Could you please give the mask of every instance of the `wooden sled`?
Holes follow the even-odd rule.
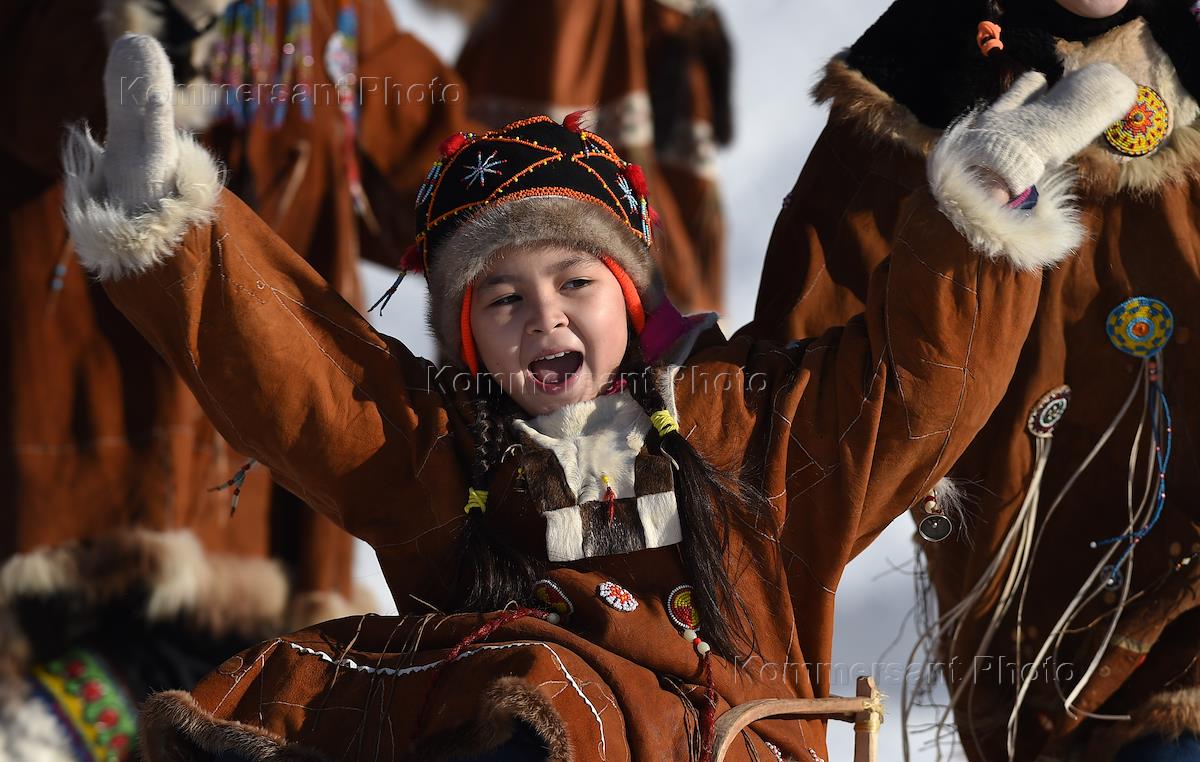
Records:
[[[878,742],[878,731],[883,719],[883,700],[871,676],[860,676],[857,680],[855,698],[837,697],[809,699],[768,699],[749,702],[729,709],[717,719],[715,727],[714,758],[716,762],[721,762],[742,731],[753,722],[764,719],[818,719],[837,720],[854,723],[855,739],[853,762],[877,762]]]

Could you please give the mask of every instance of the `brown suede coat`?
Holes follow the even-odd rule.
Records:
[[[669,294],[685,313],[720,309],[723,279],[723,222],[712,165],[716,147],[712,137],[712,94],[696,49],[694,30],[686,15],[652,0],[509,0],[493,3],[473,26],[456,65],[471,91],[470,114],[494,129],[536,112],[558,119],[577,109],[593,109],[584,123],[614,145],[620,155],[644,167],[655,211],[661,215],[656,249]],[[653,84],[670,93],[650,91]],[[656,133],[656,120],[666,120]],[[529,56],[517,51],[537,51]]]
[[[493,747],[520,717],[538,729],[557,759],[689,759],[695,748],[702,679],[696,652],[664,614],[664,597],[686,581],[677,545],[550,566],[548,574],[572,600],[575,612],[560,626],[529,618],[499,628],[464,659],[439,673],[429,667],[488,615],[429,615],[454,605],[453,579],[460,557],[469,441],[466,400],[431,384],[433,366],[375,331],[232,193],[221,192],[216,221],[191,227],[166,263],[105,284],[110,297],[185,378],[210,416],[238,448],[263,460],[290,490],[374,547],[403,617],[342,620],[263,644],[232,659],[187,694],[160,695],[147,709],[144,751],[150,760],[189,758],[201,749],[237,748],[253,760],[277,758],[286,743],[334,758],[372,758],[411,751],[420,760]],[[1037,301],[1039,277],[972,253],[924,192],[903,209],[903,241],[872,280],[865,315],[810,342],[786,346],[745,336],[729,341],[710,333],[680,369],[673,389],[681,428],[701,454],[728,473],[739,474],[770,499],[755,524],[732,527],[728,566],[746,603],[759,651],[743,664],[713,659],[719,710],[756,698],[827,695],[834,598],[842,570],[888,523],[922,498],[962,452],[1004,391]],[[518,468],[532,468],[537,450],[502,463],[489,489],[488,518],[520,551],[545,560],[543,509],[517,481]],[[769,721],[757,724],[731,759],[771,758],[761,739],[770,739],[790,757],[827,756],[822,723]],[[633,612],[617,611],[596,595],[602,581],[617,581],[641,602]],[[426,724],[417,720],[428,699]]]
[[[1120,164],[1101,141],[1075,158],[1082,174],[1081,203],[1089,236],[1077,256],[1045,275],[1038,312],[1012,382],[995,413],[951,471],[969,496],[965,530],[940,544],[921,543],[941,613],[958,604],[995,557],[1030,484],[1035,444],[1025,425],[1036,400],[1065,382],[1074,396],[1055,435],[1041,491],[1041,517],[1085,458],[1129,395],[1141,362],[1114,349],[1104,332],[1107,312],[1127,298],[1144,295],[1161,299],[1175,312],[1177,331],[1164,353],[1164,388],[1174,414],[1174,444],[1165,514],[1136,551],[1130,603],[1076,710],[1134,717],[1132,722],[1102,722],[1067,716],[1053,680],[1035,681],[1021,713],[1016,760],[1085,749],[1084,759],[1108,760],[1125,741],[1149,732],[1200,731],[1200,676],[1196,666],[1200,628],[1200,580],[1196,576],[1200,541],[1194,496],[1200,493],[1197,445],[1200,357],[1191,344],[1200,309],[1200,139],[1187,93],[1166,83],[1173,69],[1137,21],[1093,43],[1091,57],[1126,67],[1150,60],[1160,78],[1154,85],[1173,94],[1174,133],[1156,155]],[[752,333],[780,340],[817,333],[859,312],[867,302],[871,274],[904,235],[904,211],[925,181],[924,157],[937,133],[837,58],[814,94],[831,103],[832,115],[779,217],[767,256]],[[1034,562],[1024,614],[1023,658],[1030,660],[1100,557],[1087,543],[1124,532],[1128,462],[1139,411],[1139,400],[1047,522]],[[984,656],[991,665],[953,715],[971,760],[1005,760],[1005,729],[1016,688],[1002,664],[1015,665],[1015,624],[1011,612]],[[1101,591],[1076,621],[1083,631],[1067,636],[1053,664],[1069,665],[1062,687],[1064,696],[1088,666],[1117,596]],[[954,648],[942,644],[941,661],[954,664],[955,680],[966,677],[1000,588],[998,580],[969,616]],[[1060,46],[1067,63],[1085,58],[1080,45]],[[1144,83],[1145,66],[1130,75]]]
[[[181,612],[202,624],[258,636],[363,609],[367,601],[352,601],[352,537],[280,489],[270,503],[271,483],[265,468],[250,471],[235,516],[230,513],[230,493],[208,491],[231,477],[246,460],[214,429],[185,385],[116,309],[76,261],[63,221],[60,151],[63,125],[84,118],[103,130],[102,75],[107,47],[95,7],[23,2],[7,6],[2,16],[6,71],[22,71],[11,92],[13,108],[22,115],[0,140],[5,177],[2,238],[5,329],[1,354],[0,461],[0,559],[11,561],[0,597],[61,592],[93,600],[152,585],[178,562],[177,544],[193,534],[206,549],[205,567],[182,570],[198,579],[213,575],[212,591]],[[395,233],[364,228],[353,212],[345,179],[341,113],[335,103],[318,106],[310,123],[293,107],[281,130],[269,131],[259,122],[244,132],[220,127],[208,136],[265,220],[350,300],[359,301],[356,267],[361,250],[393,266],[399,258],[392,236],[412,237],[402,221]],[[375,78],[381,92],[363,98],[358,149],[374,211],[386,220],[411,221],[412,196],[445,134],[466,128],[465,95],[454,74],[414,37],[397,29],[385,2],[360,2],[360,75]],[[323,50],[338,2],[314,3],[314,49]],[[382,92],[383,79],[424,84],[402,103]],[[19,561],[36,553],[59,574]],[[66,267],[61,291],[52,288],[56,264]],[[70,57],[45,51],[50,46],[70,48]],[[249,594],[241,579],[260,580]],[[4,643],[4,656],[15,654],[15,645]],[[327,84],[323,64],[313,70]]]

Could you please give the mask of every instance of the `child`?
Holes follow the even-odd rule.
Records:
[[[827,695],[834,594],[842,568],[895,517],[924,499],[985,420],[1005,388],[1036,305],[1040,267],[1060,261],[1078,241],[1065,180],[1053,160],[1071,148],[1051,128],[1064,112],[1074,121],[1064,140],[1088,139],[1130,106],[1136,88],[1109,66],[1081,71],[1045,95],[1034,77],[949,135],[931,157],[932,194],[914,200],[893,258],[873,282],[866,315],[811,341],[781,347],[746,337],[727,342],[706,323],[680,317],[662,297],[649,248],[653,228],[642,176],[596,135],[536,116],[492,133],[451,137],[418,198],[418,239],[405,268],[424,271],[431,290],[430,323],[442,352],[462,370],[440,370],[373,330],[220,183],[210,157],[170,128],[170,108],[156,90],[171,74],[160,48],[147,38],[129,37],[115,45],[106,74],[110,130],[103,150],[82,133],[69,140],[68,220],[81,257],[132,321],[179,371],[233,444],[266,464],[303,499],[373,545],[404,617],[343,619],[264,644],[227,660],[191,693],[161,694],[146,705],[143,746],[146,758],[414,758],[687,759],[710,756],[714,719],[730,706],[760,699]],[[757,722],[727,759],[820,759],[826,754],[823,722]],[[1030,211],[1007,203],[1003,187],[1026,177],[1040,185],[1040,202]],[[986,254],[946,232],[952,224]]]

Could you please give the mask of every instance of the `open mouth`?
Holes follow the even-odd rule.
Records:
[[[577,351],[562,351],[542,356],[530,363],[528,368],[538,388],[548,391],[557,391],[562,389],[575,378],[582,364],[582,353]]]

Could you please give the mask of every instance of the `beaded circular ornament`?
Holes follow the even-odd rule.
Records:
[[[1071,393],[1069,386],[1064,385],[1053,389],[1038,400],[1033,407],[1027,421],[1027,429],[1035,438],[1050,438],[1065,412],[1069,404]]]
[[[573,613],[573,605],[560,586],[551,580],[547,579],[540,579],[535,582],[533,588],[533,594],[540,608],[556,613],[564,619]]]
[[[694,603],[693,596],[693,588],[686,584],[675,587],[669,594],[667,600],[667,612],[670,619],[678,628],[685,629],[698,630],[700,625],[699,613]]]
[[[609,581],[605,581],[598,586],[597,591],[603,600],[615,609],[626,612],[632,612],[638,608],[638,602],[631,593],[616,583]]]
[[[1139,85],[1137,100],[1125,117],[1108,128],[1105,133],[1106,140],[1118,152],[1126,156],[1135,157],[1145,156],[1155,151],[1165,139],[1170,129],[1170,112],[1166,103],[1156,90],[1144,85]]]
[[[1112,344],[1119,350],[1130,355],[1143,358],[1156,354],[1169,342],[1174,330],[1174,318],[1170,309],[1160,300],[1148,297],[1134,297],[1120,304],[1111,311],[1107,319],[1106,330]]]

